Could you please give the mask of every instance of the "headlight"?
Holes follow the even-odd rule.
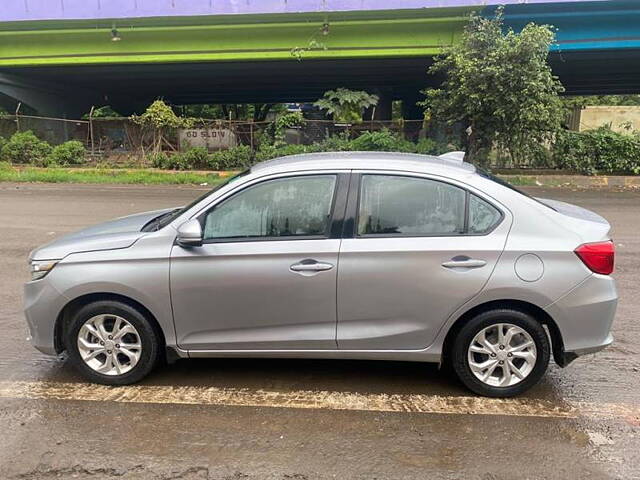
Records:
[[[46,260],[42,261],[32,261],[30,265],[31,276],[32,281],[42,279],[54,268],[58,261]]]

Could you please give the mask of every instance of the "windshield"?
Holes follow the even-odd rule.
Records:
[[[542,205],[555,211],[556,209],[549,205],[543,202],[524,191],[518,188],[506,181],[488,172],[478,168],[477,173],[481,176],[487,179],[499,184],[533,200]]]
[[[193,201],[187,205],[164,213],[147,223],[142,229],[143,232],[154,231],[162,229],[183,213],[187,211],[204,199],[220,189],[228,185],[239,178],[249,173],[251,170],[246,170],[238,174],[230,177],[226,180],[204,194],[198,197]]]

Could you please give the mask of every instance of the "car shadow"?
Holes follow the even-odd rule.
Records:
[[[271,390],[281,392],[310,391],[321,391],[368,394],[433,395],[448,397],[473,396],[459,381],[451,369],[430,363],[360,360],[279,359],[250,358],[214,358],[210,359],[181,359],[170,365],[160,365],[138,385],[150,386],[209,387],[257,390]],[[46,365],[40,365],[36,374],[32,371],[18,376],[48,382],[87,383],[64,357],[56,359],[50,357]],[[562,402],[561,391],[556,384],[557,373],[544,375],[540,383],[519,398]],[[549,369],[558,369],[553,364]]]

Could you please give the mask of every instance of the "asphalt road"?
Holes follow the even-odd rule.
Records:
[[[535,194],[576,203],[604,215],[613,225],[618,254],[617,277],[621,301],[614,329],[615,345],[602,353],[579,359],[566,370],[553,365],[541,383],[524,397],[505,401],[477,398],[465,391],[451,375],[430,365],[384,362],[273,360],[184,360],[156,371],[139,386],[114,389],[85,384],[63,359],[45,357],[30,347],[21,310],[22,283],[27,279],[26,256],[31,249],[64,233],[120,215],[182,204],[202,193],[202,188],[0,184],[0,479],[56,478],[311,479],[321,478],[354,479],[573,479],[640,478],[640,192],[532,190]]]

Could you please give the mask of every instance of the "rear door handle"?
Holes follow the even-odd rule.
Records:
[[[465,258],[463,259],[453,259],[449,261],[442,263],[442,266],[446,268],[467,268],[465,269],[479,268],[485,266],[487,262],[483,260],[477,259]]]
[[[331,264],[322,262],[318,262],[315,260],[304,260],[300,262],[292,265],[291,264],[290,269],[295,272],[317,272],[331,270],[334,266]]]

